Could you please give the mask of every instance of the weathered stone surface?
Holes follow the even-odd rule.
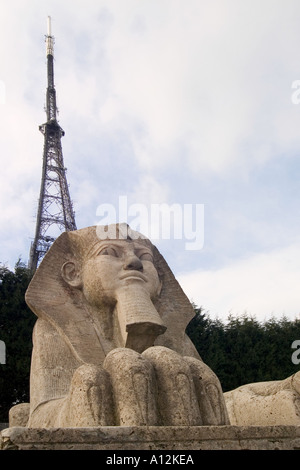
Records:
[[[244,385],[232,391],[224,393],[224,395],[231,424],[235,425],[246,426],[252,425],[257,426],[282,425],[300,425],[300,372],[298,372],[284,380],[255,383]]]
[[[164,427],[156,426],[127,427],[117,426],[113,427],[42,429],[35,429],[15,427],[4,430],[1,434],[0,449],[5,450],[124,450],[211,450],[300,450],[300,426],[227,426],[191,426]]]
[[[27,426],[29,417],[30,409],[30,404],[28,403],[20,403],[20,404],[13,406],[9,411],[9,426],[12,427]]]
[[[54,243],[46,255],[30,283],[26,295],[26,301],[38,318],[34,329],[30,384],[30,414],[28,424],[29,428],[49,428],[110,426],[219,425],[230,424],[219,380],[210,368],[204,364],[184,330],[194,315],[194,310],[163,257],[147,238],[133,231],[125,224],[105,227],[92,227],[62,234]]]

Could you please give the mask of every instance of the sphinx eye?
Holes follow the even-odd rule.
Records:
[[[117,250],[111,247],[104,247],[98,254],[99,256],[102,255],[117,257],[118,257],[118,253]]]
[[[148,253],[149,252],[144,252],[139,255],[139,259],[143,261],[143,260],[145,261],[149,261],[153,262],[153,258],[152,254]]]

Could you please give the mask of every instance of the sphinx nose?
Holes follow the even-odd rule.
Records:
[[[124,264],[124,266],[123,266],[125,270],[132,270],[143,271],[143,265],[140,259],[135,255],[131,255],[127,257],[126,258]]]

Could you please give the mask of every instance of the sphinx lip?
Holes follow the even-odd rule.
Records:
[[[142,280],[146,282],[147,282],[147,278],[141,273],[138,271],[131,271],[124,274],[119,277],[121,280],[124,279],[130,279],[128,278]]]

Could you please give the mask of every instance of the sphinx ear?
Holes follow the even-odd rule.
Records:
[[[82,282],[80,270],[76,263],[71,261],[69,261],[64,263],[61,269],[61,272],[62,276],[66,283],[73,287],[80,288],[82,287]]]

